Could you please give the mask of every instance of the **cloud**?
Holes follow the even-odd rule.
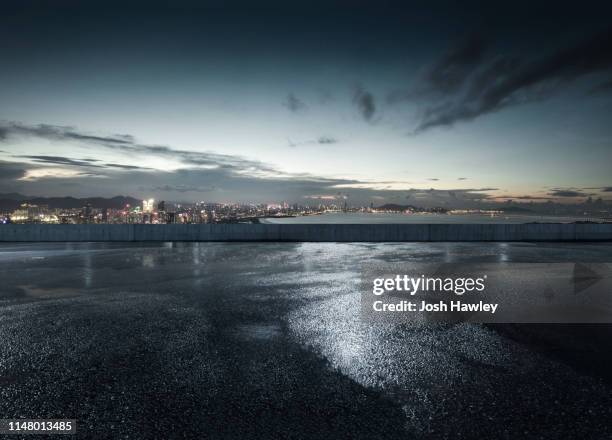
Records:
[[[404,192],[408,192],[408,197],[411,195],[419,196],[435,194],[441,197],[449,196],[454,198],[461,197],[471,199],[475,199],[490,198],[491,196],[485,193],[499,191],[499,188],[491,187],[484,187],[480,188],[466,188],[434,189],[433,188],[427,189],[411,188]]]
[[[390,202],[411,193],[417,198],[419,206],[474,206],[481,201],[490,198],[485,188],[447,190],[415,189],[408,191],[383,188],[351,187],[346,186],[364,183],[356,180],[323,178],[319,176],[297,175],[282,177],[261,178],[254,176],[236,174],[226,169],[201,169],[193,168],[176,170],[168,172],[153,170],[146,172],[139,172],[106,171],[107,176],[102,185],[99,177],[82,175],[73,173],[61,176],[50,173],[48,169],[34,168],[29,171],[40,172],[38,179],[19,180],[20,190],[29,194],[42,195],[86,197],[99,196],[107,197],[126,193],[134,197],[147,198],[163,198],[167,200],[205,200],[213,202],[251,202],[262,203],[285,200],[291,201],[308,200],[342,200],[347,197],[355,204],[368,205],[372,199]],[[2,184],[3,189],[18,189],[14,186]],[[447,191],[456,191],[455,197],[450,197]],[[23,172],[13,177],[22,177]]]
[[[178,163],[179,168],[157,170],[123,163],[107,162],[94,158],[80,159],[54,155],[22,155],[13,157],[30,161],[21,163],[13,162],[4,167],[3,179],[27,182],[29,187],[45,193],[53,188],[58,189],[60,183],[53,183],[59,179],[65,183],[76,182],[94,192],[103,191],[108,194],[115,192],[125,193],[125,188],[134,188],[139,190],[182,193],[209,190],[216,187],[226,196],[238,201],[247,196],[255,200],[272,195],[288,199],[288,193],[294,198],[300,198],[305,193],[323,192],[336,189],[336,185],[347,185],[360,183],[356,180],[328,178],[302,173],[286,173],[271,165],[241,157],[210,152],[183,150],[161,145],[140,144],[132,136],[93,136],[71,127],[44,125],[28,125],[16,123],[0,122],[0,127],[6,135],[6,142],[29,137],[36,137],[64,143],[69,142],[85,146],[92,155],[101,150],[113,151],[126,154],[134,161],[156,157]],[[312,142],[328,145],[338,141],[329,136],[321,136]],[[103,187],[99,183],[99,177],[106,177]],[[98,182],[92,182],[91,178],[96,178]]]
[[[493,197],[494,199],[505,200],[525,200],[534,201],[551,200],[555,200],[555,198],[553,197],[542,196],[522,195],[507,195],[505,196],[499,196]]]
[[[71,166],[91,168],[112,168],[128,170],[146,170],[151,168],[142,167],[133,165],[129,165],[113,163],[109,163],[99,164],[100,161],[96,159],[72,159],[67,157],[61,156],[37,155],[15,155],[16,158],[28,159],[34,162],[39,163],[62,165]]]
[[[371,123],[376,112],[376,108],[375,99],[372,93],[365,90],[361,87],[357,87],[354,94],[353,101],[363,119]]]
[[[603,192],[612,192],[612,187],[605,187],[600,190]]]
[[[177,149],[162,145],[151,145],[138,143],[133,136],[125,135],[95,136],[81,132],[72,127],[56,126],[44,124],[36,125],[28,125],[11,122],[0,122],[0,128],[5,134],[5,138],[0,139],[0,142],[7,142],[13,138],[36,137],[61,142],[72,142],[93,147],[99,147],[131,155],[156,156],[174,160],[186,166],[213,168],[223,168],[239,173],[247,173],[263,175],[281,173],[277,169],[256,160],[250,160],[239,156],[227,155],[211,152],[202,152]],[[93,159],[72,159],[60,156],[23,156],[34,161],[66,165],[104,168],[104,166],[95,164],[99,160]],[[107,167],[134,170],[134,165],[112,163],[104,165]],[[142,167],[138,169],[147,170]]]
[[[128,165],[113,163],[105,163],[104,166],[110,168],[114,168],[126,170],[149,170],[152,168],[147,167],[143,167],[132,165]]]
[[[436,127],[451,126],[459,122],[471,121],[483,115],[499,111],[508,107],[546,99],[560,90],[562,86],[591,74],[612,69],[612,29],[608,29],[574,46],[562,49],[543,57],[527,60],[509,57],[497,57],[486,62],[479,55],[478,46],[472,49],[472,57],[465,58],[473,62],[468,69],[450,69],[449,72],[459,71],[455,74],[438,75],[432,84],[432,75],[424,77],[425,86],[437,85],[437,90],[443,93],[440,101],[429,105],[423,113],[422,119],[415,129],[416,134]],[[433,66],[452,66],[447,56]],[[465,82],[466,87],[458,87]],[[471,54],[467,49],[465,54]]]
[[[585,197],[590,195],[581,191],[565,189],[553,189],[552,191],[548,193],[548,195],[556,197],[566,197],[570,198],[577,197]]]
[[[126,172],[122,170],[104,170],[104,176],[81,171],[70,166],[47,167],[33,163],[0,163],[0,175],[3,182],[0,187],[4,190],[20,188],[30,194],[64,196],[69,195],[82,197],[97,196],[111,196],[128,193],[133,196],[157,198],[157,194],[164,193],[164,197],[170,198],[174,195],[189,194],[193,201],[203,199],[199,194],[207,193],[206,198],[212,201],[264,202],[274,200],[300,200],[304,194],[323,194],[338,191],[337,185],[356,184],[357,180],[328,178],[303,174],[280,174],[264,177],[237,172],[233,169],[220,167],[212,169],[186,168],[168,171],[156,170]],[[99,182],[101,177],[106,177],[103,183]],[[68,187],[71,194],[65,194]]]
[[[317,143],[320,144],[334,144],[338,142],[338,140],[332,137],[322,136],[317,139]]]
[[[283,105],[293,113],[297,113],[307,109],[307,105],[292,93],[289,93],[283,103]]]
[[[109,143],[121,145],[133,144],[134,140],[133,136],[117,134],[109,136],[99,136],[83,133],[76,131],[74,127],[66,126],[59,126],[46,124],[32,125],[27,125],[14,122],[4,121],[0,123],[0,140],[5,141],[9,138],[15,136],[33,136],[53,140],[69,140],[90,142],[103,143]]]
[[[86,177],[98,179],[108,177],[107,175],[84,171],[77,171],[77,170],[59,167],[35,167],[27,169],[24,176],[17,180],[26,181],[38,181],[52,179],[82,178]]]
[[[605,93],[612,91],[612,79],[610,79],[596,86],[592,89],[591,88],[590,94]]]
[[[325,201],[330,200],[343,200],[346,198],[342,196],[337,194],[322,194],[320,195],[307,195],[303,196],[304,199],[313,200],[321,200]]]
[[[143,188],[144,191],[163,192],[176,192],[180,193],[193,192],[207,192],[212,191],[216,188],[214,186],[208,187],[195,186],[185,185],[162,185],[160,186],[156,186],[148,188]]]
[[[337,138],[326,136],[321,136],[316,139],[312,139],[304,141],[295,142],[288,138],[288,145],[291,147],[295,147],[305,145],[313,145],[317,144],[322,145],[326,145],[335,144],[339,142]]]
[[[4,162],[0,161],[0,180],[16,180],[24,178],[26,174],[26,169],[18,164],[10,162]]]
[[[237,156],[177,149],[167,146],[142,144],[130,136],[93,136],[72,128],[47,126],[41,131],[38,126],[0,123],[9,138],[33,136],[42,137],[61,143],[72,142],[88,148],[88,154],[94,155],[101,150],[105,158],[109,151],[125,153],[136,163],[141,160],[155,158],[167,159],[180,164],[178,169],[145,169],[128,164],[109,162],[95,157],[73,158],[55,155],[24,155],[23,162],[0,162],[3,189],[18,189],[29,194],[84,197],[97,196],[111,196],[128,193],[136,197],[157,197],[161,193],[166,200],[189,198],[195,200],[250,202],[266,202],[284,200],[298,201],[309,195],[333,196],[337,199],[351,198],[352,203],[367,205],[374,197],[391,202],[412,193],[422,206],[474,206],[489,197],[488,193],[496,188],[450,189],[446,190],[418,189],[407,191],[399,188],[408,182],[375,182],[344,178],[331,178],[303,173],[285,173],[271,165]],[[335,138],[322,136],[313,141],[325,144],[336,142]],[[454,197],[449,196],[449,191],[455,191]]]
[[[469,178],[464,177],[461,177],[457,178],[457,180],[462,181],[464,181],[468,179]]]
[[[438,181],[441,179],[437,178],[429,178],[426,180],[431,181]]]
[[[472,35],[461,42],[450,50],[426,72],[426,80],[432,89],[445,94],[457,91],[463,85],[465,81],[483,59],[486,51],[487,44],[484,38],[479,35]]]
[[[38,163],[42,163],[64,165],[74,166],[99,168],[103,168],[102,166],[94,164],[91,160],[76,160],[61,156],[34,155],[19,155],[14,157],[28,159]]]

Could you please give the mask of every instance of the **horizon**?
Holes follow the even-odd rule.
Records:
[[[530,207],[545,207],[549,206],[576,207],[600,204],[601,207],[612,206],[612,200],[606,200],[601,197],[595,198],[590,196],[581,201],[571,203],[566,200],[554,201],[550,199],[544,201],[540,200],[517,200],[509,199],[504,201],[493,199],[479,199],[470,206],[457,205],[451,206],[447,203],[436,205],[428,203],[421,205],[417,203],[398,203],[379,201],[378,205],[374,200],[368,204],[353,204],[348,197],[343,199],[335,198],[309,198],[301,203],[297,202],[291,204],[305,207],[328,206],[344,206],[345,202],[348,208],[367,208],[371,207],[378,209],[388,206],[409,207],[427,209],[443,208],[451,210],[471,209],[475,210],[482,209],[486,210],[498,208],[503,210],[503,206]],[[40,196],[17,193],[0,193],[0,202],[7,202],[12,201],[22,203],[27,203],[40,200],[46,201],[67,199],[81,201],[85,203],[98,199],[109,201],[116,199],[133,199],[138,206],[147,201],[152,201],[156,204],[161,203],[176,205],[195,205],[199,204],[208,205],[245,206],[279,205],[288,202],[284,200],[276,200],[270,199],[263,202],[257,202],[245,200],[235,201],[230,200],[220,201],[211,201],[203,199],[191,201],[185,200],[177,200],[149,197],[141,198],[129,195],[121,194],[110,196],[92,196],[88,197],[62,196]],[[57,206],[54,208],[68,208]]]

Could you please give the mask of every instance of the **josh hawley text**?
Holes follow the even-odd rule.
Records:
[[[400,292],[413,296],[420,292],[427,293],[432,292],[451,293],[458,295],[474,292],[484,292],[487,275],[480,277],[450,277],[446,278],[421,276],[417,277],[411,277],[407,275],[397,275],[389,278],[374,278],[372,292],[375,296],[379,296],[386,292]],[[447,301],[432,302],[423,300],[419,302],[403,300],[398,302],[390,303],[380,300],[372,302],[374,311],[379,312],[485,312],[494,314],[499,305],[482,301],[477,302]]]
[[[374,311],[379,312],[463,312],[488,312],[494,314],[498,308],[498,304],[488,303],[481,301],[477,303],[466,303],[459,301],[450,301],[450,305],[442,301],[435,303],[429,303],[422,300],[420,304],[410,301],[403,300],[396,303],[386,303],[382,301],[373,301],[373,307]]]

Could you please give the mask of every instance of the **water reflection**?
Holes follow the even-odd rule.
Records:
[[[92,254],[89,252],[85,252],[83,255],[83,283],[86,289],[90,289],[92,285],[94,273],[94,269],[92,266]]]
[[[508,243],[498,243],[497,246],[498,261],[501,262],[507,262],[509,261],[508,252],[509,247]]]
[[[155,263],[155,256],[156,255],[147,253],[147,254],[142,255],[141,260],[143,269],[144,268],[151,269],[155,268],[156,264]]]

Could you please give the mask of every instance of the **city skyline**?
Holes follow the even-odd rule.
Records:
[[[307,204],[311,200],[349,199],[356,206],[391,203],[422,206],[473,206],[476,201],[501,202],[508,200],[581,204],[589,197],[612,201],[612,124],[612,32],[606,20],[607,5],[594,3],[580,9],[546,5],[500,9],[485,5],[441,3],[430,7],[407,7],[393,1],[380,4],[290,5],[271,2],[257,8],[237,2],[229,6],[182,2],[178,7],[162,2],[126,6],[62,2],[52,7],[35,1],[5,7],[0,29],[0,44],[7,63],[0,73],[0,192],[47,197],[108,197],[122,195],[159,200],[262,203],[276,201]]]

